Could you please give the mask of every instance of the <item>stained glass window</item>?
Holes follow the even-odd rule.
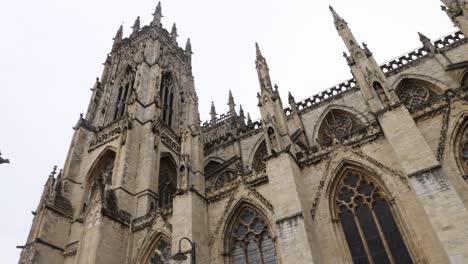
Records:
[[[463,177],[468,180],[468,129],[468,122],[465,121],[461,130],[460,138],[458,149],[459,147],[459,152],[458,156],[460,161],[462,165],[463,174],[464,176]]]
[[[383,264],[387,263],[396,264],[408,264],[413,263],[394,218],[387,199],[381,190],[375,184],[362,174],[354,171],[348,171],[340,182],[337,194],[335,198],[339,219],[352,257],[353,263],[358,264],[376,263]]]
[[[244,208],[241,212],[233,227],[231,234],[230,245],[230,255],[231,263],[236,264],[276,264],[276,253],[274,244],[269,230],[262,216],[250,208]]]
[[[318,139],[319,143],[323,144],[331,142],[332,138],[340,138],[346,136],[360,127],[360,123],[355,117],[352,113],[338,109],[334,109],[329,111],[323,120],[320,127],[319,131],[319,135]]]
[[[435,85],[429,82],[421,80],[413,79],[405,79],[397,86],[396,92],[401,102],[404,103],[407,108],[411,108],[416,107],[424,103],[437,96],[437,91],[441,90]]]
[[[162,239],[157,242],[157,243],[154,251],[152,255],[149,260],[148,264],[169,264],[170,259],[171,255],[171,248],[170,243],[163,239]]]

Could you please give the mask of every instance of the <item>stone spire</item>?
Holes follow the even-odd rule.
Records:
[[[140,29],[140,17],[138,16],[135,21],[133,26],[132,27],[133,30],[132,33],[133,34],[137,33]]]
[[[170,35],[174,41],[175,42],[177,42],[178,33],[177,32],[177,28],[175,23],[173,23],[173,24]]]
[[[159,1],[156,8],[155,12],[151,15],[153,15],[153,20],[150,25],[161,26],[161,18],[163,17],[162,13],[161,2]]]
[[[214,102],[212,100],[211,105],[210,115],[211,117],[211,123],[214,124],[216,123],[217,115],[215,108]]]
[[[261,91],[268,90],[272,91],[272,85],[269,73],[269,69],[266,60],[263,56],[260,50],[258,43],[255,43],[256,49],[256,62],[255,60],[257,72],[261,89]]]
[[[334,9],[330,7],[334,21],[335,26],[350,54],[349,57],[344,53],[346,59],[350,67],[354,77],[356,78],[362,94],[369,106],[372,112],[378,112],[396,104],[399,100],[391,85],[370,51],[364,42],[362,47],[358,44],[351,30],[345,20],[338,15]]]
[[[122,41],[123,33],[123,26],[121,25],[118,30],[114,38],[113,39],[114,41],[113,48],[117,47]]]
[[[234,99],[232,93],[231,89],[230,91],[229,89],[229,97],[228,101],[229,111],[229,115],[231,116],[235,116],[236,114],[235,108],[236,104],[235,105]]]

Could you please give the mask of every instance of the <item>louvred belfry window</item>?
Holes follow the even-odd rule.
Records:
[[[246,207],[240,213],[232,229],[230,241],[230,263],[235,264],[277,264],[275,246],[269,230],[263,217],[253,210]]]
[[[173,123],[174,109],[175,97],[175,88],[174,81],[171,75],[172,74],[167,73],[163,75],[161,83],[161,91],[162,113],[162,119],[163,123],[170,127],[172,127]]]
[[[352,257],[353,263],[358,264],[383,264],[387,263],[396,264],[408,264],[413,263],[402,237],[394,217],[387,198],[377,185],[371,181],[363,174],[359,172],[348,170],[340,181],[335,199],[338,216]]]
[[[132,91],[134,82],[134,74],[130,69],[122,80],[117,92],[117,96],[116,99],[113,120],[117,119],[121,117],[125,114],[127,107],[127,100],[129,96]]]

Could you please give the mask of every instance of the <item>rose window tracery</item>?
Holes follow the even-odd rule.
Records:
[[[394,218],[387,198],[377,185],[362,174],[354,171],[348,171],[340,182],[335,199],[338,216],[354,263],[377,263],[406,264],[413,263]]]
[[[360,124],[354,116],[354,115],[348,112],[343,110],[333,109],[327,113],[321,124],[319,131],[318,142],[324,144],[331,142],[333,138],[340,138],[350,134],[360,126]]]
[[[276,264],[276,256],[275,247],[269,230],[262,216],[250,208],[244,208],[235,223],[231,235],[230,243],[231,243],[230,252],[231,263],[236,264]]]
[[[398,95],[399,95],[401,101],[409,108],[415,107],[425,102],[429,99],[430,93],[427,88],[419,84],[408,84],[410,85],[406,85],[399,90],[400,91]]]

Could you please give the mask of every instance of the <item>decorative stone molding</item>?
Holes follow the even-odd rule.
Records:
[[[130,119],[126,118],[122,118],[106,127],[101,130],[94,135],[94,139],[90,141],[88,151],[91,151],[117,138],[122,134],[124,134],[127,130],[131,129],[131,123]]]

